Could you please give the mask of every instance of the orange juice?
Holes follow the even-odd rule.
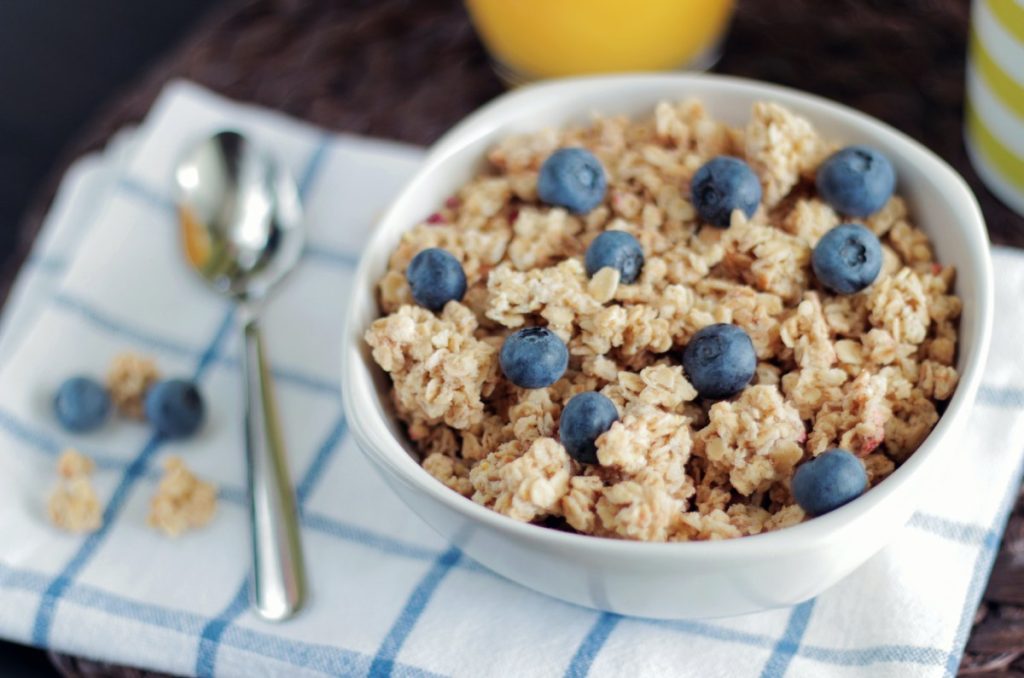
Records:
[[[725,29],[733,7],[733,0],[467,0],[467,5],[478,32],[500,68],[512,71],[503,75],[522,79],[554,77],[586,73],[671,69],[699,65],[716,46]]]

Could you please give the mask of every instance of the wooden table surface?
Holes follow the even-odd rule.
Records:
[[[504,91],[457,0],[240,0],[218,10],[138,84],[109,105],[65,155],[64,161],[40,192],[22,226],[23,252],[30,245],[66,164],[85,151],[100,148],[121,126],[141,120],[168,77],[186,77],[230,97],[274,108],[331,129],[428,144],[470,111]],[[980,200],[993,242],[1024,247],[1024,220],[1000,203],[983,187],[968,161],[962,140],[965,45],[969,21],[968,0],[854,0],[769,2],[765,0],[740,0],[735,20],[715,71],[783,84],[833,98],[892,124],[940,154],[964,175]],[[1024,556],[1024,502],[1018,502],[976,620],[961,675],[1024,676]],[[72,658],[52,657],[65,675],[145,675]],[[11,267],[0,281],[1,296],[17,269]]]

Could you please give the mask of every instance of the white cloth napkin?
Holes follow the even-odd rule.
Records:
[[[348,438],[336,390],[338,343],[352,266],[376,216],[418,163],[421,151],[393,143],[330,135],[275,114],[221,100],[191,84],[171,84],[141,128],[102,156],[83,159],[70,172],[5,314],[0,353],[0,635],[10,640],[180,674],[231,676],[403,675],[614,676],[629,674],[685,676],[937,676],[954,674],[1020,478],[1024,369],[1018,345],[1024,327],[1017,301],[1024,292],[1024,254],[996,250],[998,323],[986,380],[960,455],[897,541],[832,590],[796,608],[710,622],[662,622],[593,612],[535,594],[486,571],[448,546],[392,495]],[[299,501],[313,597],[309,610],[289,624],[266,624],[248,611],[244,594],[248,565],[237,349],[227,305],[205,289],[182,265],[169,187],[172,163],[189,140],[223,127],[239,128],[276,152],[300,179],[308,214],[310,245],[300,267],[267,310],[266,331]],[[181,443],[155,442],[143,424],[114,420],[98,433],[70,437],[55,424],[49,404],[55,385],[73,373],[103,374],[112,356],[127,349],[153,355],[166,375],[196,376],[208,402],[208,424],[198,438]],[[174,454],[221,488],[219,513],[209,527],[168,540],[145,525],[145,517],[163,456]],[[57,452],[72,444],[98,460],[95,484],[106,509],[103,529],[87,538],[60,533],[49,525],[44,512]]]

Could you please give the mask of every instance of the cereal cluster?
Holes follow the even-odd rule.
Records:
[[[377,290],[382,313],[365,334],[375,360],[390,376],[392,402],[429,474],[463,496],[515,519],[596,535],[653,542],[731,538],[783,528],[806,519],[789,490],[795,467],[831,448],[840,446],[862,458],[871,485],[883,480],[922,443],[957,385],[955,358],[960,301],[952,292],[954,269],[935,262],[931,246],[898,195],[861,223],[882,240],[882,270],[874,284],[855,295],[836,296],[818,283],[810,264],[817,240],[843,220],[814,190],[813,179],[820,162],[836,149],[806,120],[773,103],[757,103],[745,128],[733,128],[711,118],[697,101],[658,104],[652,119],[597,118],[589,125],[508,138],[489,151],[489,168],[402,237]],[[698,330],[715,323],[732,323],[747,331],[758,357],[754,382],[730,400],[701,401],[680,364],[679,351]],[[728,229],[701,225],[688,191],[693,174],[709,159],[722,154],[742,158],[756,173],[763,191],[760,206],[750,219],[736,209]],[[537,200],[537,175],[543,160],[562,147],[584,147],[599,158],[608,176],[604,203],[581,216]],[[509,382],[498,367],[498,352],[509,333],[530,325],[546,326],[569,345],[570,368],[549,388],[523,389]],[[596,442],[598,464],[582,464],[570,457],[558,439],[559,414],[572,395],[597,390],[614,402],[620,417]],[[414,255],[434,246],[454,254],[465,273],[468,291],[437,314],[415,304],[404,272]],[[613,268],[588,277],[582,260],[589,243],[608,229],[626,231],[641,243],[646,261],[635,283],[624,285]]]
[[[70,447],[61,453],[57,461],[58,483],[49,498],[47,507],[50,520],[57,528],[74,533],[87,533],[96,531],[102,524],[100,504],[90,478],[94,468],[93,460]]]
[[[188,469],[179,457],[173,456],[164,461],[164,474],[150,503],[150,510],[147,520],[148,525],[161,531],[168,536],[176,537],[188,530],[202,527],[210,521],[216,512],[217,500],[217,490],[214,485],[198,478]]]
[[[154,360],[148,357],[128,352],[124,352],[115,356],[108,371],[106,383],[113,403],[118,412],[127,417],[140,420],[145,420],[144,402],[147,391],[160,379],[161,375]]]

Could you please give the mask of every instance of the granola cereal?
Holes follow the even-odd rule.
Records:
[[[796,467],[831,448],[842,447],[861,458],[871,487],[885,480],[913,453],[935,424],[959,380],[955,365],[960,300],[953,293],[955,271],[936,262],[930,241],[898,194],[860,223],[881,239],[882,269],[874,283],[856,294],[836,295],[816,280],[811,253],[826,232],[848,221],[814,191],[814,173],[838,144],[821,137],[809,121],[772,102],[755,103],[747,125],[735,129],[712,118],[698,101],[661,102],[649,118],[597,117],[590,124],[509,137],[487,153],[487,168],[402,237],[377,288],[382,315],[364,334],[374,359],[391,378],[391,401],[428,473],[462,496],[519,521],[554,523],[582,534],[645,541],[679,541],[735,538],[783,529],[807,519],[789,488]],[[740,326],[752,341],[758,364],[751,384],[729,400],[702,401],[680,364],[680,351],[699,330],[717,322]],[[752,168],[763,190],[760,206],[749,215],[735,209],[727,229],[702,224],[689,194],[689,182],[700,167],[718,155],[736,156]],[[583,215],[545,204],[537,196],[538,171],[554,150],[584,147],[600,161],[608,183],[603,203]],[[503,376],[497,356],[508,334],[534,324],[548,327],[568,345],[569,369],[547,388],[521,389]],[[467,293],[436,314],[415,305],[404,273],[414,255],[429,247],[443,247],[457,258],[466,276]],[[577,462],[559,442],[559,419],[568,400],[584,391],[598,391],[613,403],[619,418],[596,439],[596,463]],[[636,238],[645,256],[639,277],[628,285],[614,267],[587,274],[583,255],[599,233],[620,230]]]
[[[102,523],[102,511],[94,489],[89,478],[94,468],[93,460],[76,450],[69,448],[60,455],[57,463],[58,483],[49,498],[47,507],[50,522],[60,529],[74,533],[89,533],[99,529]]]
[[[214,485],[198,478],[188,469],[179,457],[171,456],[164,463],[164,473],[151,500],[147,524],[171,537],[176,537],[188,530],[204,526],[211,520],[216,511],[217,501],[217,490]]]
[[[160,375],[155,362],[151,358],[128,352],[115,355],[107,374],[107,384],[114,407],[123,415],[137,419],[144,419],[144,399],[149,388],[159,380]]]

